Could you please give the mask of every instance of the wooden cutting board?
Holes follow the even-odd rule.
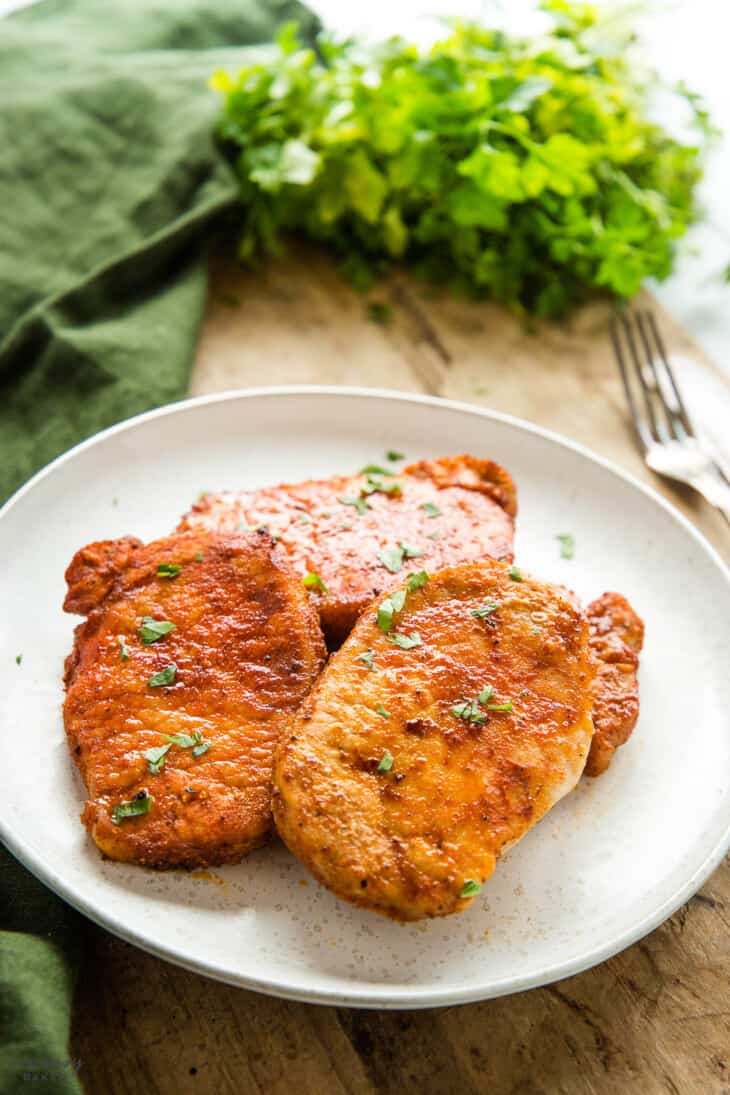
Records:
[[[362,1011],[289,1003],[218,984],[155,959],[88,923],[85,962],[77,997],[71,1056],[82,1061],[80,1076],[89,1095],[188,1095],[292,1095],[391,1093],[395,1095],[665,1095],[728,1095],[730,1091],[730,871],[727,860],[697,895],[654,933],[600,967],[552,986],[484,1003],[426,1011]],[[329,261],[318,252],[300,249],[256,274],[247,274],[219,259],[214,262],[207,312],[192,381],[192,394],[253,386],[298,383],[346,384],[421,392],[466,401],[522,417],[585,444],[667,495],[729,559],[730,536],[722,519],[690,491],[674,490],[648,472],[635,449],[608,337],[608,306],[590,304],[566,326],[542,325],[531,334],[500,307],[435,293],[397,275],[369,296],[387,305],[388,323],[375,323],[364,298],[345,286]],[[698,347],[664,314],[658,315],[670,349],[702,360]]]

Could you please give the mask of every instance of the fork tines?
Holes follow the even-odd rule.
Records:
[[[611,317],[610,332],[634,426],[641,444],[646,451],[652,443],[665,443],[673,440],[680,441],[696,436],[676,381],[653,313],[648,310],[627,310]]]

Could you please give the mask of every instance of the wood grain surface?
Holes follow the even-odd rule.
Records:
[[[730,1095],[730,871],[727,860],[697,896],[648,937],[596,969],[545,988],[478,1004],[427,1011],[363,1011],[290,1003],[222,985],[155,959],[89,924],[85,933],[86,955],[76,1002],[72,1045],[88,1095],[187,1095],[194,1092],[215,1095],[371,1095],[614,1095]],[[721,518],[689,491],[675,490],[647,472],[634,448],[607,332],[608,307],[600,303],[584,308],[566,327],[542,326],[532,334],[497,306],[436,294],[397,275],[369,296],[390,306],[389,323],[373,323],[365,300],[343,284],[330,262],[315,251],[297,249],[262,272],[249,275],[219,259],[214,262],[207,313],[192,381],[193,394],[260,385],[296,383],[350,384],[422,392],[467,401],[522,417],[583,442],[664,493],[730,558],[730,537]],[[699,352],[667,316],[659,317],[671,349],[699,357]]]

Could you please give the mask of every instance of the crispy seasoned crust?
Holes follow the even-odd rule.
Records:
[[[89,790],[82,820],[104,855],[155,867],[198,866],[234,862],[265,840],[271,826],[270,791],[273,748],[283,720],[308,692],[323,663],[326,653],[316,613],[299,581],[266,534],[215,535],[202,530],[143,544],[129,539],[92,545],[79,551],[68,569],[67,610],[88,612],[88,619],[76,629],[74,648],[66,663],[64,718],[69,746]],[[151,773],[144,752],[166,744],[166,735],[197,733],[211,748],[196,758],[191,747],[172,744],[159,775]],[[114,824],[112,810],[145,790],[153,799],[150,812]],[[145,646],[139,630],[145,616],[173,622],[177,629]],[[177,667],[174,682],[151,687],[149,678],[169,666]],[[157,577],[160,563],[179,565],[181,573],[171,578]]]
[[[375,604],[365,611],[282,736],[275,759],[273,810],[278,831],[288,846],[322,883],[346,900],[403,921],[460,912],[470,901],[461,894],[466,881],[482,883],[492,872],[502,852],[521,838],[580,778],[591,741],[592,679],[596,667],[589,650],[587,617],[564,590],[529,579],[514,581],[504,563],[467,563],[432,574],[426,586],[409,593],[389,638],[377,625]],[[410,637],[415,631],[421,644],[405,650],[391,641],[393,633]],[[494,689],[492,698],[466,710],[458,705],[472,702],[488,685]],[[488,710],[486,702],[499,704],[512,699],[513,711]],[[498,606],[480,616],[473,613],[490,605]]]
[[[615,750],[628,740],[637,722],[639,711],[639,698],[637,673],[644,636],[644,624],[621,593],[607,592],[590,604],[587,609],[590,626],[590,644],[597,661],[597,672],[593,718],[595,731],[585,771],[586,775],[594,777],[603,773],[609,766]]]
[[[99,541],[90,544],[76,552],[65,573],[67,592],[63,605],[64,611],[79,615],[88,615],[107,595],[121,572],[130,562],[136,550],[142,546],[142,542],[134,537],[123,537],[115,540]]]
[[[297,573],[314,572],[320,576],[328,592],[317,589],[310,594],[318,609],[329,647],[336,648],[349,633],[364,606],[400,581],[378,558],[378,552],[405,543],[419,551],[418,564],[432,571],[454,563],[487,557],[512,560],[517,491],[509,474],[494,462],[464,455],[414,463],[386,483],[399,482],[400,494],[375,491],[364,495],[367,483],[365,475],[333,477],[248,491],[208,494],[181,520],[180,529],[200,528],[229,529],[264,526],[274,533]],[[434,516],[430,505],[440,511]]]

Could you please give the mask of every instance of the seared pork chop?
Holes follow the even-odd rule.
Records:
[[[587,615],[566,591],[521,575],[517,569],[491,560],[416,575],[367,608],[280,739],[275,761],[273,810],[277,828],[285,842],[319,880],[344,899],[403,921],[448,914],[463,909],[494,869],[500,855],[522,837],[580,779],[591,743],[594,666]]]
[[[270,799],[272,754],[282,721],[307,694],[324,661],[325,649],[316,614],[301,583],[266,534],[216,535],[200,530],[144,544],[130,538],[92,544],[78,552],[68,568],[66,610],[89,617],[76,630],[74,648],[66,663],[64,718],[69,745],[89,792],[82,819],[99,848],[108,857],[156,867],[195,866],[235,862],[265,839],[271,827]]]
[[[507,472],[494,462],[467,456],[454,456],[412,464],[396,476],[379,469],[364,469],[364,473],[245,491],[206,494],[181,521],[180,529],[207,528],[221,530],[264,527],[276,537],[299,576],[312,575],[311,599],[316,602],[327,641],[334,649],[345,639],[365,605],[399,583],[414,557],[429,570],[484,557],[512,560],[516,498],[515,485]]]
[[[616,749],[628,740],[637,722],[639,710],[638,683],[637,674],[639,661],[638,656],[643,646],[644,624],[624,597],[617,593],[607,592],[588,606],[587,611],[590,627],[590,644],[597,662],[597,676],[595,688],[595,700],[592,716],[595,729],[585,771],[587,776],[598,776],[607,769]]]

